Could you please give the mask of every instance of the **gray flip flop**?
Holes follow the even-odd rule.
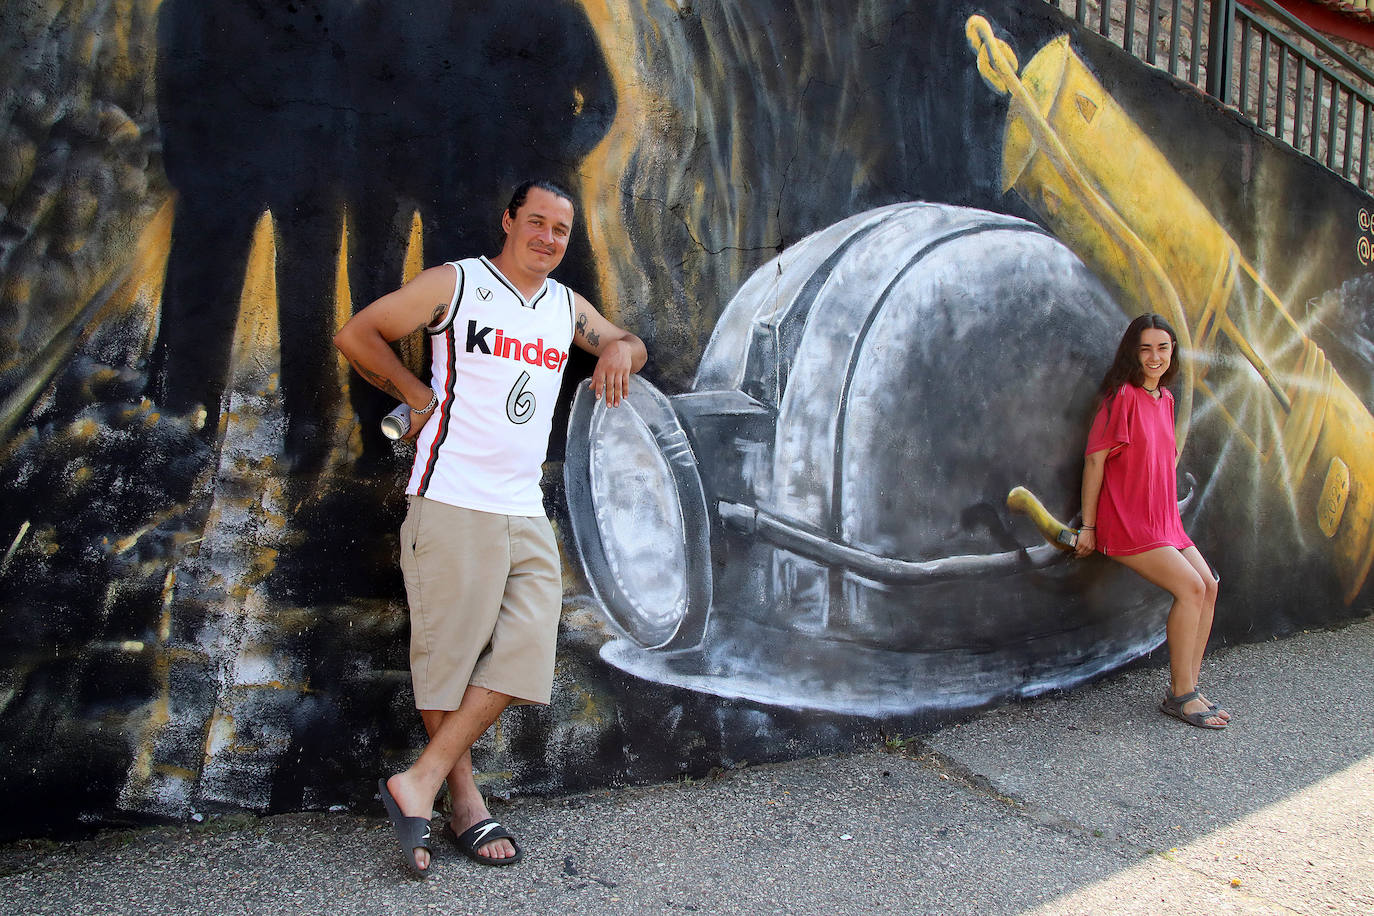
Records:
[[[1226,724],[1216,725],[1209,723],[1207,719],[1215,716],[1214,711],[1191,713],[1184,713],[1182,707],[1186,704],[1199,698],[1199,691],[1195,690],[1176,696],[1165,696],[1160,705],[1161,711],[1188,724],[1201,728],[1215,730],[1222,730],[1226,728]]]

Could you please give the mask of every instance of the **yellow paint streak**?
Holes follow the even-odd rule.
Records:
[[[25,536],[30,528],[30,520],[25,520],[20,526],[16,535],[4,556],[0,561],[0,572],[3,572],[8,566],[11,560]]]
[[[336,389],[342,394],[334,403],[330,431],[329,466],[342,466],[361,453],[361,440],[357,434],[357,428],[351,408],[351,386],[355,378],[345,357],[335,348],[335,369]],[[334,285],[334,320],[336,328],[341,328],[352,316],[354,307],[351,292],[351,281],[349,267],[350,217],[346,207],[341,215]]]
[[[253,691],[258,690],[278,690],[287,689],[288,685],[281,681],[276,679],[261,683],[250,683],[237,685],[237,689]],[[297,685],[292,685],[292,689],[295,689],[302,693],[306,692]]]
[[[236,724],[233,716],[217,709],[207,729],[203,753],[204,764],[210,763],[220,751],[233,747],[236,734]]]
[[[118,554],[123,554],[137,544],[140,539],[160,524],[160,519],[142,527],[130,535],[115,542],[115,552]]]
[[[148,69],[148,57],[155,49],[148,43],[135,43],[135,23],[142,25],[155,21],[162,0],[117,0],[113,5],[113,14],[106,17],[100,28],[100,35],[103,66],[119,83],[140,79]]]
[[[334,296],[335,302],[335,328],[341,328],[351,318],[353,311],[348,260],[349,236],[349,218],[346,211],[341,221],[341,230],[336,260]],[[349,363],[336,348],[335,355],[341,390],[347,390],[349,375]]]
[[[113,315],[127,313],[136,307],[142,310],[142,322],[147,329],[143,343],[143,352],[150,351],[157,332],[158,323],[155,315],[160,304],[170,246],[175,207],[174,198],[169,197],[161,205],[142,230],[134,247],[134,258],[127,275],[105,303],[87,323],[89,327],[96,327],[105,322]],[[113,269],[104,271],[92,286],[92,290],[100,289],[108,280]]]
[[[115,548],[118,553],[124,553],[137,543],[141,538],[174,516],[180,516],[186,511],[185,506],[178,505],[170,508],[160,513],[146,524],[133,533],[115,542]],[[168,600],[166,595],[164,592],[164,600]]]
[[[175,596],[175,590],[177,577],[175,567],[168,570],[164,580],[161,595],[161,613],[159,621],[158,638],[160,642],[165,642],[171,635],[171,606]]]
[[[415,211],[412,216],[410,231],[403,267],[401,281],[403,285],[416,277],[424,268],[423,222],[419,212]],[[423,375],[424,347],[424,333],[418,330],[396,341],[401,360],[409,370],[417,375]]]
[[[423,226],[421,215],[418,210],[413,213],[401,280],[402,285],[411,281],[424,269]]]
[[[158,735],[170,720],[170,684],[169,673],[171,660],[164,651],[154,651],[153,669],[158,685],[158,696],[147,705],[148,714],[138,730],[138,749],[130,765],[125,785],[128,792],[131,784],[136,784],[131,793],[139,798],[143,796],[154,771],[163,771],[164,767],[154,767],[153,762]],[[160,630],[159,639],[165,641],[166,635]],[[194,779],[194,774],[188,774],[183,778]]]
[[[234,376],[251,377],[259,366],[247,364],[249,360],[259,361],[263,354],[271,353],[274,361],[279,350],[276,272],[275,266],[276,256],[274,220],[270,211],[264,211],[255,227],[246,267],[240,302],[238,322],[235,333]]]
[[[636,17],[627,13],[622,3],[613,3],[608,0],[582,0],[582,7],[598,37],[611,74],[617,106],[615,119],[604,137],[582,164],[584,211],[587,215],[587,231],[597,271],[601,297],[600,310],[613,321],[618,320],[620,305],[610,299],[622,285],[614,273],[612,252],[635,250],[623,219],[620,183],[630,160],[642,140],[645,130],[652,127],[648,116],[651,106],[645,94],[646,88],[634,66],[640,55],[635,27]],[[655,0],[639,0],[646,4]]]
[[[159,323],[156,317],[160,309],[172,237],[175,209],[175,198],[169,198],[161,206],[139,238],[136,259],[129,277],[113,299],[127,309],[136,305],[144,309],[146,330],[143,346],[144,353],[152,351]]]

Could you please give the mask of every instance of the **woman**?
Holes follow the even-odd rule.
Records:
[[[1212,624],[1218,589],[1210,568],[1183,528],[1177,506],[1174,401],[1166,387],[1178,373],[1176,333],[1161,315],[1145,314],[1130,323],[1099,389],[1100,404],[1089,434],[1082,485],[1082,523],[1074,553],[1083,558],[1097,549],[1174,596],[1165,628],[1170,658],[1170,690],[1161,704],[1162,711],[1189,724],[1208,729],[1224,729],[1231,716],[1207,701],[1198,688],[1201,662]]]

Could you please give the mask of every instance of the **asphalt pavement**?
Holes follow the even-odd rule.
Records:
[[[564,797],[495,803],[492,810],[522,839],[527,858],[515,867],[489,868],[470,863],[439,838],[432,877],[409,879],[378,802],[375,811],[222,818],[204,824],[109,832],[77,842],[28,841],[0,846],[0,912],[7,914],[332,914],[492,913],[627,914],[661,913],[918,914],[1374,914],[1374,618],[1346,626],[1212,652],[1204,669],[1208,693],[1234,713],[1233,725],[1222,733],[1191,728],[1157,711],[1165,674],[1159,667],[1137,667],[1075,691],[1003,706],[917,739],[897,735],[861,753],[736,770],[710,778]]]

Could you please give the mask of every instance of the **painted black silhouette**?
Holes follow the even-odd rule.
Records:
[[[511,187],[526,176],[548,177],[575,187],[577,165],[603,136],[614,114],[613,86],[596,38],[583,13],[571,2],[400,4],[371,0],[296,0],[283,4],[244,0],[165,0],[159,14],[158,98],[166,171],[179,196],[159,331],[150,366],[150,393],[163,409],[181,413],[205,405],[207,436],[217,428],[251,231],[264,209],[275,219],[283,397],[287,423],[287,453],[301,471],[318,463],[324,443],[315,426],[336,403],[332,347],[336,255],[344,214],[348,213],[351,298],[356,309],[399,285],[412,214],[419,211],[425,227],[425,265],[493,250],[499,211]],[[369,385],[351,385],[368,463],[388,453],[376,423],[392,405]],[[589,288],[592,276],[585,256],[568,261],[560,277],[576,288]]]

